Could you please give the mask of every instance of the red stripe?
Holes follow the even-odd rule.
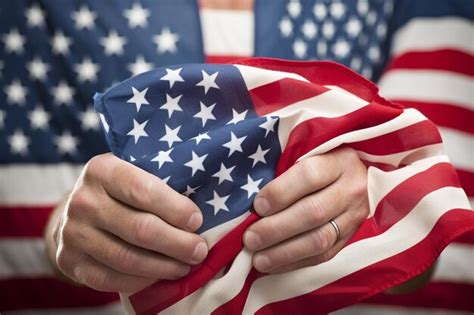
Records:
[[[350,146],[355,149],[363,151],[370,154],[379,155],[385,155],[397,153],[414,149],[420,147],[433,144],[440,143],[443,141],[435,125],[430,120],[425,120],[387,134],[376,137],[366,140],[351,143]]]
[[[418,244],[394,256],[369,266],[310,293],[290,299],[268,304],[260,309],[256,314],[300,314],[307,313],[310,309],[312,314],[324,314],[361,301],[390,287],[400,284],[426,270],[434,261],[449,242],[466,231],[474,229],[474,213],[468,210],[454,209],[445,214],[436,224],[428,236]],[[214,313],[223,314],[237,309],[237,305],[244,305],[247,298],[248,292],[240,292],[234,299],[218,308]],[[468,309],[469,305],[461,305],[457,307]]]
[[[449,163],[441,163],[433,166],[422,172],[418,173],[399,184],[384,197],[377,206],[373,219],[373,223],[377,225],[378,229],[385,232],[389,228],[408,214],[416,205],[420,200],[420,196],[424,196],[435,190],[448,186],[455,187],[461,187],[455,171]]]
[[[285,78],[250,90],[250,94],[255,109],[258,115],[262,116],[278,110],[294,103],[317,96],[329,90],[323,86],[289,78]]]
[[[322,85],[334,85],[346,90],[369,102],[376,102],[391,107],[398,108],[400,107],[387,101],[378,95],[378,87],[373,83],[343,65],[329,61],[321,61],[316,63],[313,61],[296,61],[268,58],[252,58],[237,61],[234,63],[271,70],[295,73],[305,78],[312,83]]]
[[[409,101],[396,99],[391,101],[401,104],[406,108],[414,108],[418,110],[426,116],[437,125],[454,129],[469,133],[474,134],[474,111],[467,108],[447,104]]]
[[[8,207],[0,207],[0,237],[42,237],[44,233],[44,229],[47,223],[48,219],[53,207],[28,207],[24,206]]]
[[[396,57],[391,62],[386,69],[386,71],[397,69],[417,69],[440,70],[450,71],[472,76],[474,76],[474,56],[460,51],[449,49],[443,49],[443,50],[424,52],[409,52]]]
[[[383,294],[375,295],[363,303],[391,305],[411,307],[421,307],[436,308],[454,310],[459,310],[474,311],[474,285],[461,283],[435,282],[431,282],[422,288],[410,294],[403,294],[393,295]]]
[[[468,196],[473,197],[474,197],[474,173],[469,171],[458,169],[456,169],[457,172],[461,183],[463,188]]]
[[[205,58],[205,62],[208,63],[221,64],[232,63],[233,61],[242,60],[246,58],[252,58],[250,57],[234,55],[206,55]]]
[[[118,295],[115,293],[110,293],[98,292],[85,287],[73,286],[59,280],[51,278],[44,278],[24,279],[18,279],[0,280],[0,290],[1,294],[0,303],[0,311],[8,311],[35,308],[58,308],[103,306],[118,301]]]

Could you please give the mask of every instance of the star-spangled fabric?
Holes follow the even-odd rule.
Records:
[[[224,62],[251,56],[270,56],[289,59],[329,59],[341,62],[375,81],[383,70],[380,85],[382,95],[406,107],[418,109],[438,126],[448,155],[472,204],[474,195],[472,86],[474,53],[472,42],[474,1],[388,0],[257,0],[254,7],[243,10],[216,10],[194,0],[137,0],[93,1],[16,0],[0,1],[0,144],[0,312],[23,311],[108,314],[120,312],[116,295],[70,285],[55,277],[44,251],[43,231],[53,208],[71,191],[84,163],[93,156],[109,150],[99,125],[100,120],[93,110],[92,95],[129,77],[160,66],[190,62]],[[379,294],[352,309],[355,314],[385,311],[410,314],[414,311],[436,312],[448,310],[473,311],[473,277],[471,266],[474,238],[467,235],[450,244],[440,257],[431,282],[413,294],[398,296]],[[204,202],[204,206],[211,212],[212,206]],[[219,210],[219,217],[227,213]]]
[[[406,110],[381,98],[373,84],[341,65],[327,62],[296,62],[268,59],[249,59],[233,65],[211,65],[199,64],[164,67],[131,78],[95,97],[95,107],[100,116],[111,151],[116,155],[158,176],[174,189],[189,196],[200,207],[205,221],[198,232],[207,240],[211,250],[208,257],[185,277],[175,281],[161,281],[130,296],[123,296],[124,307],[129,313],[146,314],[218,314],[241,313],[277,314],[313,312],[318,314],[332,311],[405,281],[427,269],[451,240],[474,229],[474,214],[454,170],[442,152],[442,141],[434,124],[414,109]],[[252,252],[242,248],[242,232],[259,217],[250,211],[254,196],[270,180],[305,158],[327,152],[342,145],[352,146],[368,167],[368,189],[370,215],[345,247],[331,261],[279,275],[264,275],[251,267]]]

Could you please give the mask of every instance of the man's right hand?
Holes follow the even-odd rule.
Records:
[[[51,258],[59,270],[74,281],[101,291],[135,292],[150,285],[160,279],[175,279],[186,275],[190,269],[190,265],[198,264],[207,256],[208,248],[203,238],[193,232],[202,224],[202,215],[199,209],[191,200],[175,191],[158,178],[110,154],[104,154],[92,158],[85,167],[66,203],[57,210],[56,218],[51,218],[46,234],[48,250]]]

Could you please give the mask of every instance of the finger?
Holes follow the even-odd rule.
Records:
[[[207,256],[208,248],[204,239],[197,234],[181,230],[169,224],[152,214],[145,212],[135,210],[122,203],[110,199],[105,208],[97,214],[97,227],[107,231],[127,242],[136,246],[157,252],[189,264],[195,264],[199,263]]]
[[[297,262],[306,258],[321,254],[329,250],[337,241],[337,235],[333,226],[328,222],[317,228],[294,237],[290,239],[256,253],[253,258],[253,264],[256,269],[263,272],[275,268]],[[354,216],[347,211],[333,219],[339,227],[340,233],[339,238],[344,239],[360,225],[354,223]]]
[[[244,235],[243,241],[246,247],[252,250],[260,250],[268,247],[307,231],[309,231],[322,225],[343,212],[347,207],[347,201],[343,194],[344,186],[333,184],[326,188],[317,192],[302,198],[287,208],[277,213],[267,217],[263,217],[248,228]]]
[[[324,155],[307,158],[296,164],[262,188],[262,190],[258,193],[254,202],[254,208],[257,213],[262,216],[268,216],[284,209],[301,198],[311,193],[321,189],[329,185],[339,177],[342,171],[342,168],[337,157],[338,151],[334,151]]]
[[[176,279],[185,275],[189,272],[190,266],[176,260],[163,255],[128,244],[108,233],[104,231],[100,231],[86,226],[78,226],[76,232],[70,231],[76,235],[76,248],[87,254],[103,264],[121,273],[155,279]],[[79,242],[77,238],[83,238]]]
[[[167,222],[179,228],[194,231],[202,224],[202,215],[198,207],[188,198],[180,194],[172,189],[164,182],[155,176],[127,162],[121,160],[111,155],[106,155],[94,158],[88,163],[84,178],[101,179],[101,184],[109,195],[118,200],[135,208],[155,214]]]
[[[275,268],[268,270],[267,273],[276,274],[283,273],[302,268],[317,265],[330,260],[343,248],[347,241],[350,237],[339,240],[335,243],[333,247],[321,254],[306,258],[299,261]]]
[[[63,273],[78,283],[99,291],[110,292],[114,292],[133,293],[138,291],[153,284],[157,280],[148,278],[124,274],[110,268],[102,264],[91,257],[80,253],[76,251],[69,250],[61,257],[61,263],[57,263]]]

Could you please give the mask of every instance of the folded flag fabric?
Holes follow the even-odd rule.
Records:
[[[159,68],[124,81],[95,97],[95,107],[100,116],[109,146],[115,155],[136,165],[166,181],[172,188],[190,197],[200,207],[205,221],[198,232],[206,239],[211,249],[205,261],[184,278],[174,281],[161,281],[130,296],[122,296],[123,305],[128,312],[140,314],[216,314],[243,313],[248,314],[325,313],[353,304],[407,280],[426,270],[435,260],[445,246],[455,238],[474,229],[474,215],[456,174],[442,150],[442,140],[434,124],[414,109],[404,109],[381,98],[375,85],[343,66],[330,62],[296,62],[281,60],[256,58],[225,65],[191,64]],[[342,145],[351,146],[368,167],[368,191],[370,214],[350,241],[333,259],[322,264],[276,275],[261,274],[251,267],[252,253],[242,247],[242,233],[259,218],[251,209],[254,196],[270,180],[305,158],[327,152]]]

